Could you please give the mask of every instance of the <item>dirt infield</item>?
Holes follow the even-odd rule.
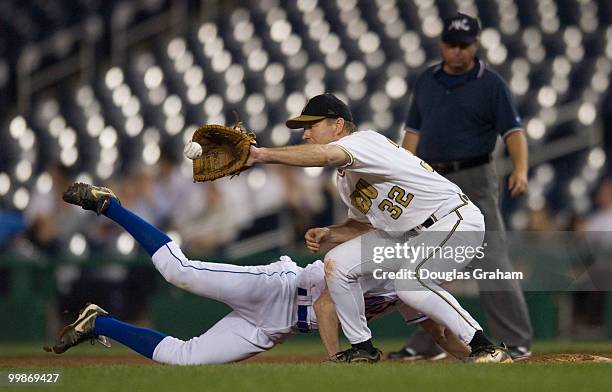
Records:
[[[28,368],[32,367],[55,368],[90,366],[100,366],[117,365],[140,366],[144,365],[155,366],[161,366],[161,365],[142,357],[134,355],[114,355],[92,356],[58,356],[50,355],[48,356],[28,356],[0,357],[0,367],[7,367]],[[531,358],[519,363],[592,363],[597,362],[612,363],[612,354],[599,355],[585,354],[543,354],[539,355],[535,355]],[[272,363],[276,364],[291,363],[320,363],[325,359],[319,355],[306,356],[302,355],[300,356],[261,356],[252,358],[242,363]],[[455,360],[443,360],[445,361],[432,362],[433,365],[447,363]],[[411,362],[403,362],[409,366]]]
[[[148,358],[132,355],[112,355],[90,356],[60,356],[51,354],[48,356],[28,356],[0,357],[0,367],[21,367],[25,368],[34,367],[54,368],[75,367],[98,365],[102,366],[109,365],[159,365]]]

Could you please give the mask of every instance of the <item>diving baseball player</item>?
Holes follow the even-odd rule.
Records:
[[[132,325],[110,317],[106,311],[94,304],[87,305],[79,314],[76,321],[62,329],[52,350],[59,354],[86,340],[97,339],[105,343],[109,337],[129,347],[142,355],[161,363],[185,365],[196,364],[216,364],[240,361],[270,349],[296,332],[310,332],[326,321],[330,328],[322,338],[331,359],[339,361],[349,362],[344,352],[340,352],[338,340],[338,323],[332,301],[326,294],[323,262],[318,261],[303,268],[298,266],[285,255],[272,264],[255,266],[239,266],[189,260],[168,236],[122,206],[110,189],[77,183],[70,186],[63,196],[65,201],[102,214],[124,227],[141,245],[151,257],[156,268],[168,282],[197,295],[222,301],[234,310],[200,336],[184,341],[153,330]],[[465,358],[470,352],[469,348],[443,328],[398,300],[389,282],[363,280],[367,318],[375,318],[396,310],[400,312],[407,323],[419,323],[449,352],[459,358]]]
[[[349,210],[347,221],[343,224],[309,230],[305,235],[307,247],[313,251],[334,248],[325,255],[326,281],[345,335],[352,344],[348,356],[377,360],[381,353],[373,345],[365,314],[365,306],[359,278],[373,272],[375,268],[369,244],[387,243],[395,238],[396,244],[408,244],[412,250],[421,250],[419,257],[401,260],[395,257],[380,265],[389,272],[404,272],[408,278],[394,279],[397,295],[405,304],[427,315],[435,321],[451,330],[458,338],[472,349],[471,360],[478,360],[484,357],[494,357],[504,362],[512,360],[504,348],[494,346],[483,333],[480,326],[440,284],[441,279],[422,277],[423,272],[440,274],[459,272],[468,264],[469,260],[459,263],[455,257],[429,250],[437,248],[480,247],[484,237],[484,219],[478,208],[463,194],[460,188],[434,171],[422,160],[375,131],[356,131],[351,112],[344,103],[332,94],[326,93],[314,97],[307,102],[300,116],[287,120],[286,125],[293,129],[304,129],[303,140],[309,144],[276,148],[259,148],[251,146],[248,164],[277,163],[303,167],[330,166],[338,168],[337,187],[341,198]],[[189,157],[190,149],[186,148],[185,152]]]

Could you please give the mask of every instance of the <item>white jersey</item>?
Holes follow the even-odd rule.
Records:
[[[340,147],[350,156],[351,160],[346,166],[338,170],[337,185],[341,197],[349,210],[349,218],[365,223],[369,223],[376,229],[388,232],[404,232],[412,229],[425,221],[449,199],[456,198],[461,189],[456,185],[437,173],[425,162],[386,137],[372,130],[356,132],[330,144]]]

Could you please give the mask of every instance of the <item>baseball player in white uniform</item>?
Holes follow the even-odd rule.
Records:
[[[268,350],[297,332],[308,332],[318,329],[318,316],[330,321],[332,334],[322,338],[330,357],[338,361],[347,361],[339,349],[337,327],[338,323],[332,301],[327,295],[323,262],[317,261],[303,268],[298,266],[287,256],[281,256],[279,260],[268,265],[242,266],[189,260],[177,245],[164,233],[123,207],[110,189],[77,183],[70,186],[64,195],[64,200],[104,215],[121,225],[136,239],[151,256],[154,266],[168,282],[194,294],[224,302],[234,310],[200,336],[184,341],[153,330],[125,323],[111,317],[97,305],[89,304],[81,311],[76,321],[62,329],[52,350],[61,353],[86,340],[97,339],[106,344],[109,337],[160,363],[184,365],[225,363],[239,361]],[[397,299],[391,282],[361,279],[365,298],[367,319],[376,318],[396,310],[400,312],[407,323],[421,323],[441,345],[458,358],[467,357],[469,349],[442,327],[427,319],[425,315],[407,306]]]
[[[367,244],[395,238],[397,243],[427,250],[433,247],[481,246],[484,236],[484,220],[482,215],[457,186],[435,172],[422,160],[375,131],[356,132],[349,107],[332,94],[326,93],[314,97],[307,102],[300,116],[287,120],[287,127],[294,129],[304,129],[303,139],[309,144],[276,148],[263,148],[251,147],[248,164],[277,163],[303,167],[330,166],[338,168],[337,185],[341,197],[349,211],[348,220],[340,225],[310,229],[305,235],[307,247],[312,251],[330,250],[325,257],[326,280],[345,335],[352,345],[346,354],[350,357],[378,361],[381,353],[373,346],[365,314],[365,306],[359,278],[374,271],[375,264]],[[506,349],[493,345],[483,332],[481,327],[459,304],[454,297],[439,285],[440,280],[421,277],[421,272],[451,273],[465,268],[469,260],[459,263],[453,258],[429,251],[409,261],[394,258],[380,265],[391,272],[403,271],[413,278],[395,279],[396,294],[407,305],[427,315],[433,320],[449,329],[473,351],[469,360],[480,361],[505,362],[511,361]],[[191,158],[198,153],[188,144],[184,153]]]

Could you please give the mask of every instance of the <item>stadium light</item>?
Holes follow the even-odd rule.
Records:
[[[209,22],[202,24],[198,30],[197,36],[200,43],[204,44],[210,40],[217,36],[218,32],[217,26],[213,23],[212,22]]]
[[[252,129],[255,133],[259,133],[265,130],[268,124],[268,117],[266,113],[265,112],[261,112],[250,116],[248,121],[249,127],[249,129]]]
[[[48,172],[44,171],[38,175],[38,177],[36,180],[36,191],[41,194],[46,194],[50,192],[53,187],[53,180]]]
[[[126,134],[131,137],[139,136],[144,127],[144,121],[140,115],[136,115],[126,119],[125,126]]]
[[[60,155],[60,160],[65,167],[70,167],[74,165],[78,159],[78,150],[73,146],[69,146],[71,147],[64,148],[61,150]]]
[[[367,73],[367,69],[363,62],[359,61],[353,61],[349,63],[345,69],[345,77],[348,82],[358,82],[362,81],[365,77]]]
[[[536,117],[529,120],[527,124],[527,133],[530,138],[534,140],[540,140],[545,135],[546,131],[546,126],[543,120],[537,117]]]
[[[213,56],[211,60],[211,65],[214,72],[221,73],[225,73],[228,69],[232,63],[232,57],[230,53],[226,50],[222,50],[221,52],[217,53]]]
[[[10,135],[16,140],[22,137],[25,132],[27,125],[25,119],[21,116],[17,116],[11,120],[9,127]]]
[[[148,96],[150,103],[151,103],[156,106],[161,104],[166,98],[167,94],[167,90],[165,86],[161,85],[149,91]]]
[[[145,164],[149,165],[153,165],[157,163],[159,159],[160,155],[160,149],[158,143],[147,143],[144,147],[142,153],[142,158]]]
[[[295,34],[291,34],[285,39],[281,43],[281,52],[287,56],[292,56],[298,53],[302,47],[302,42],[301,37]]]
[[[176,61],[179,58],[184,55],[187,49],[186,43],[183,38],[173,38],[168,44],[167,49],[167,53],[169,58]]]
[[[261,71],[265,68],[268,63],[268,54],[262,49],[257,49],[249,54],[247,61],[249,68],[253,71],[257,72]]]
[[[288,63],[289,68],[290,68],[295,71],[298,71],[304,68],[307,64],[309,60],[308,54],[303,50],[299,50],[297,54],[294,55],[289,58]]]
[[[144,79],[145,86],[149,89],[154,89],[160,86],[163,80],[163,73],[159,66],[152,66],[145,72]]]
[[[111,126],[108,126],[104,128],[99,137],[99,143],[102,148],[109,148],[115,145],[117,141],[118,137],[115,128]]]
[[[189,87],[187,91],[187,99],[189,103],[193,105],[197,105],[201,104],[204,100],[206,96],[207,92],[206,88],[203,84],[199,84],[194,86]]]
[[[385,85],[385,91],[387,95],[393,99],[397,99],[403,97],[407,92],[407,87],[405,79],[397,76],[393,76],[387,81]]]
[[[175,115],[167,118],[165,122],[165,128],[167,133],[172,136],[176,135],[182,131],[184,127],[185,123],[184,115],[183,117],[180,113]]]
[[[204,112],[209,116],[213,116],[218,114],[222,112],[224,104],[223,99],[217,94],[213,94],[208,96],[205,100],[203,105],[204,107]]]
[[[25,210],[27,207],[30,201],[30,196],[29,192],[26,188],[22,187],[19,187],[15,192],[13,196],[13,203],[15,207],[19,210]]]
[[[86,128],[87,132],[92,138],[94,137],[98,137],[101,133],[103,130],[105,125],[103,117],[99,115],[94,115],[90,117],[89,117],[86,124]]]
[[[125,255],[131,254],[135,247],[135,242],[133,238],[129,233],[122,232],[118,237],[116,246],[120,254]]]
[[[270,28],[270,35],[273,41],[279,43],[283,41],[291,34],[292,28],[289,22],[283,19],[278,19],[280,20],[275,21]]]
[[[347,58],[346,53],[341,49],[335,52],[330,53],[325,56],[325,62],[328,68],[332,70],[336,70],[339,69],[345,65]]]
[[[367,85],[363,82],[349,82],[346,88],[347,94],[350,100],[355,101],[359,101],[364,98],[367,92]]]
[[[247,99],[245,104],[246,110],[249,115],[253,115],[262,112],[265,108],[266,103],[265,99],[263,95],[258,93],[255,93],[250,95]]]
[[[0,196],[4,196],[7,194],[11,187],[11,182],[10,178],[5,172],[1,172],[0,175]]]
[[[19,161],[15,167],[14,171],[15,173],[15,177],[19,182],[23,183],[27,181],[31,177],[32,173],[32,164],[27,160],[24,159]]]
[[[591,125],[595,121],[597,114],[596,108],[591,102],[585,102],[580,105],[578,112],[578,120],[584,125]]]
[[[306,104],[307,98],[305,95],[300,92],[293,92],[287,97],[286,104],[286,111],[291,114],[298,114]]]
[[[24,151],[30,151],[33,147],[36,141],[36,137],[34,133],[31,128],[26,128],[25,132],[23,134],[19,139],[19,145],[23,152]]]
[[[255,33],[255,29],[253,24],[249,20],[241,21],[236,24],[233,30],[233,36],[235,40],[242,43],[247,41],[253,37]]]
[[[179,73],[184,73],[193,65],[194,61],[193,56],[190,52],[186,51],[179,57],[175,59],[174,64],[174,69]]]
[[[597,170],[603,167],[606,162],[606,155],[604,151],[601,147],[594,147],[590,152],[588,156],[588,166],[592,168]]]
[[[86,252],[87,248],[87,242],[84,236],[80,233],[75,233],[71,238],[69,242],[69,249],[72,254],[76,256],[82,256]]]
[[[182,107],[182,103],[180,99],[177,95],[173,94],[173,95],[168,96],[164,102],[163,106],[163,110],[164,114],[168,117],[176,116],[177,114],[181,112]]]
[[[113,90],[123,83],[124,79],[124,75],[122,70],[118,67],[111,67],[107,72],[105,78],[105,84],[109,90]]]
[[[278,124],[271,130],[270,136],[272,143],[277,146],[282,146],[286,145],[289,141],[291,136],[291,131],[288,130],[284,124]]]

